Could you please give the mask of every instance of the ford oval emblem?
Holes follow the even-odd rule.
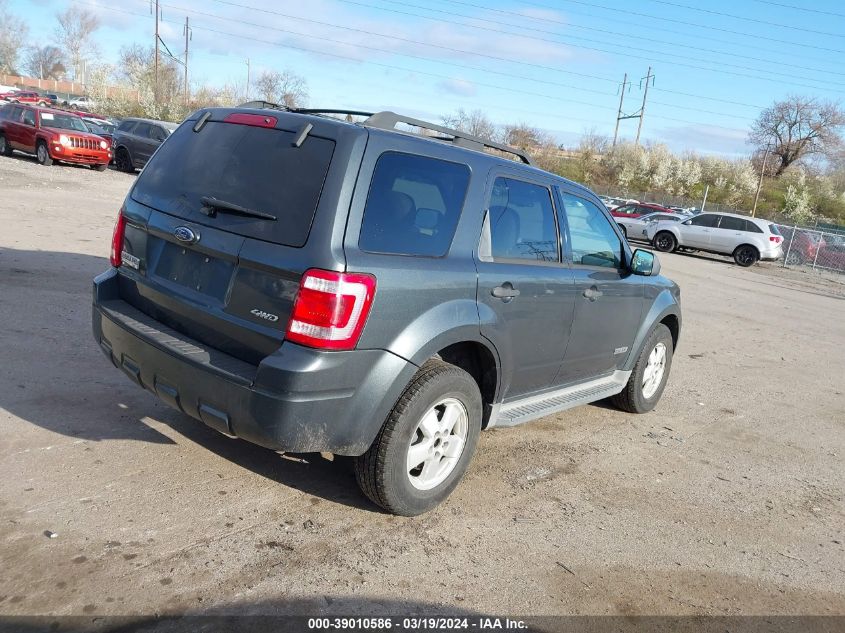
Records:
[[[182,242],[189,243],[196,243],[199,239],[199,235],[192,230],[188,227],[184,226],[178,226],[174,231],[174,237],[178,240]]]

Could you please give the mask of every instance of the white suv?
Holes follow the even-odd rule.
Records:
[[[738,266],[748,267],[760,260],[776,260],[783,256],[782,246],[783,238],[775,225],[761,219],[725,213],[703,213],[682,222],[661,221],[647,227],[647,237],[656,249],[663,252],[673,252],[679,247],[732,256]]]

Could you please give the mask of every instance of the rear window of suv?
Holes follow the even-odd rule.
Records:
[[[300,248],[306,242],[335,146],[334,141],[309,135],[299,147],[293,146],[295,132],[276,129],[209,121],[195,134],[191,123],[180,126],[162,145],[140,175],[132,192],[132,198],[140,203],[175,216],[247,237]],[[275,217],[273,220],[219,211],[211,217],[202,201],[203,197],[212,198]]]

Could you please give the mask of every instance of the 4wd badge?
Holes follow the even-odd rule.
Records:
[[[276,322],[279,318],[277,315],[270,313],[264,311],[256,308],[251,310],[250,309],[250,313],[260,318],[267,320],[271,322]]]

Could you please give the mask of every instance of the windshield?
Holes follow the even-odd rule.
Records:
[[[80,118],[72,115],[59,114],[48,112],[42,112],[40,113],[42,127],[48,127],[58,129],[86,132],[89,132]]]

